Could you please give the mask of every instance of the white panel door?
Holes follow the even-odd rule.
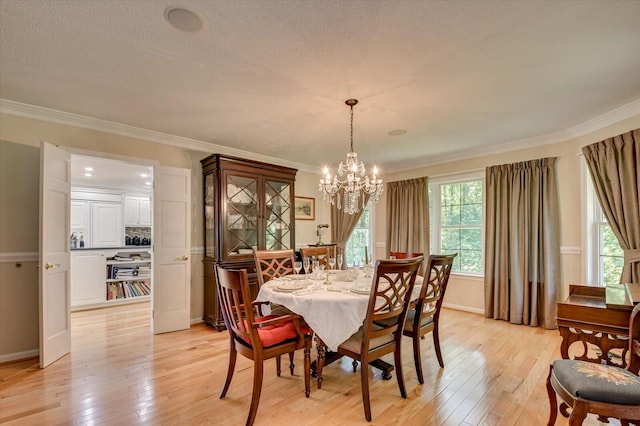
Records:
[[[42,141],[40,150],[39,237],[39,338],[40,366],[42,369],[71,351],[70,318],[70,199],[70,154],[64,150]]]
[[[191,265],[189,260],[191,224],[190,203],[190,170],[164,167],[158,167],[154,174],[155,189],[154,194],[154,236],[153,287],[152,291],[153,305],[153,317],[152,326],[154,334],[190,328],[190,277]]]

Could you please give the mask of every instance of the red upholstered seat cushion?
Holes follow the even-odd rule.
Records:
[[[286,321],[286,322],[264,326],[257,329],[259,337],[263,346],[266,347],[276,345],[285,341],[299,338],[293,321]],[[268,316],[256,317],[255,319],[256,323],[264,322],[274,318],[278,318],[278,315],[266,315]],[[304,334],[310,333],[310,329],[302,322],[299,327]],[[247,343],[251,343],[249,338],[243,338]],[[245,321],[245,326],[248,327],[248,325]]]

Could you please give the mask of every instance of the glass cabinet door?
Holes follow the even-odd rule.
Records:
[[[270,250],[291,249],[292,232],[291,227],[292,206],[291,199],[291,185],[288,183],[265,180],[265,187],[265,249]]]
[[[204,204],[205,226],[205,256],[212,257],[215,255],[215,225],[214,202],[215,182],[213,173],[205,174],[204,192]]]
[[[225,230],[223,253],[225,258],[241,255],[252,254],[252,248],[258,246],[258,198],[257,191],[258,185],[257,178],[227,174],[226,175],[225,201],[226,205]]]

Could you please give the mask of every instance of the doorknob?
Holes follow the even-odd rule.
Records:
[[[60,267],[60,264],[54,264],[47,262],[45,265],[45,269],[47,270]]]
[[[188,256],[184,255],[183,256],[176,258],[175,257],[175,261],[184,261],[188,260]]]

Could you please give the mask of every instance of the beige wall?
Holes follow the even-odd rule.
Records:
[[[557,165],[561,218],[562,276],[563,293],[562,298],[566,297],[569,284],[587,283],[583,274],[583,266],[587,261],[582,249],[583,243],[583,203],[582,199],[583,183],[582,157],[577,155],[581,151],[581,147],[640,127],[640,114],[633,117],[567,141],[468,159],[429,166],[384,176],[386,182],[394,181],[424,176],[434,178],[451,174],[484,169],[489,166],[547,157],[559,157]],[[475,277],[458,275],[451,278],[444,302],[450,306],[477,312],[484,312],[484,298],[483,281]],[[383,256],[386,251],[384,244],[386,232],[385,208],[387,200],[383,197],[377,205],[375,211],[375,240],[378,246],[375,253],[378,257]]]
[[[19,355],[37,354],[38,337],[37,264],[35,259],[38,249],[38,198],[39,144],[43,140],[92,155],[116,158],[127,157],[149,160],[161,165],[192,169],[192,247],[191,316],[193,321],[200,321],[203,311],[202,264],[203,249],[202,226],[202,182],[200,160],[209,154],[113,134],[4,114],[0,114],[0,362]],[[581,137],[564,142],[420,168],[383,177],[386,182],[421,176],[437,177],[442,175],[480,169],[490,165],[519,161],[548,156],[559,156],[558,173],[560,179],[562,246],[566,248],[582,248],[580,158],[576,156],[582,146],[640,127],[640,115]],[[296,245],[305,245],[316,241],[316,224],[330,223],[329,207],[319,195],[317,188],[319,173],[298,171],[296,183],[296,195],[316,198],[316,220],[296,222]],[[483,310],[482,279],[456,276],[452,279],[445,302],[450,306],[478,312]],[[583,257],[578,250],[577,254],[563,253],[563,286],[582,281],[582,267]],[[376,251],[376,258],[385,257],[385,199],[383,195],[374,212],[375,232]],[[325,242],[331,237],[327,230]]]

